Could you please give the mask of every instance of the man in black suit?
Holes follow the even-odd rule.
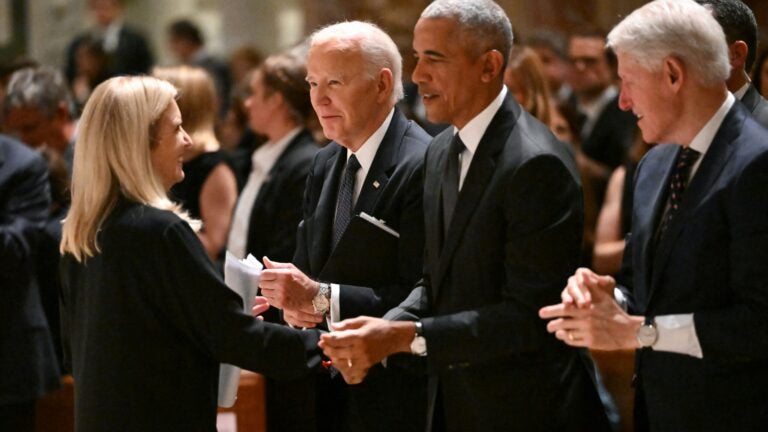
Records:
[[[68,82],[72,83],[76,75],[76,55],[79,45],[89,38],[94,38],[101,43],[104,51],[107,55],[107,78],[114,76],[148,74],[153,65],[154,60],[148,43],[142,34],[133,28],[123,23],[123,5],[121,0],[88,0],[88,7],[97,25],[94,29],[78,36],[70,43],[67,52],[65,72]]]
[[[768,127],[768,102],[759,93],[750,80],[748,73],[753,67],[757,53],[758,30],[756,20],[750,8],[740,0],[697,0],[698,3],[704,5],[711,10],[713,15],[723,29],[728,43],[730,64],[732,69],[726,83],[728,88],[747,108],[761,124]]]
[[[634,111],[646,142],[674,143],[654,147],[639,164],[635,177],[632,225],[623,259],[628,277],[620,279],[619,292],[612,277],[597,275],[588,269],[579,269],[562,292],[562,303],[541,309],[542,318],[553,319],[546,327],[568,345],[604,350],[637,349],[635,422],[637,431],[761,431],[768,422],[768,345],[763,335],[768,331],[768,265],[768,134],[725,87],[731,68],[726,38],[709,11],[691,0],[656,0],[633,12],[610,33],[607,43],[617,52],[622,83],[620,102],[622,109]]]
[[[561,285],[578,264],[583,215],[578,175],[572,157],[546,127],[522,109],[503,86],[503,73],[512,43],[512,27],[500,6],[489,0],[438,0],[425,9],[415,27],[413,46],[418,60],[412,78],[419,87],[430,120],[454,125],[432,141],[425,160],[424,211],[426,233],[424,277],[400,306],[384,316],[402,322],[366,317],[347,320],[333,327],[339,331],[323,335],[321,345],[350,383],[362,382],[370,367],[396,352],[425,357],[428,375],[427,430],[476,431],[607,431],[607,422],[590,374],[591,364],[582,350],[562,349],[539,324],[536,313],[540,306],[558,297]],[[387,365],[399,363],[402,358],[388,357]],[[401,356],[411,362],[415,356]]]
[[[276,263],[264,258],[267,270],[262,273],[260,288],[271,304],[282,309],[285,321],[296,326],[311,327],[327,319],[334,321],[363,314],[379,316],[405,299],[420,275],[424,240],[422,204],[422,167],[424,155],[430,136],[414,122],[407,120],[395,104],[402,97],[401,58],[396,46],[387,34],[369,23],[350,22],[332,25],[313,34],[308,55],[307,74],[312,102],[326,136],[333,140],[314,159],[307,183],[303,208],[304,216],[298,230],[297,249],[292,264]],[[422,430],[425,401],[425,379],[380,366],[372,370],[369,384],[347,388],[340,377],[318,376],[316,411],[310,410],[301,417],[316,415],[318,430],[387,431]],[[351,218],[363,212],[383,221],[386,225],[399,233],[397,252],[385,262],[352,261],[343,265],[352,273],[361,273],[367,266],[382,265],[391,268],[389,276],[368,286],[351,285],[348,274],[337,275],[334,279],[321,279],[321,274]]]
[[[41,302],[36,276],[37,239],[47,218],[50,201],[47,168],[42,158],[19,142],[0,135],[0,288],[0,347],[0,405],[0,431],[34,431],[35,404],[38,398],[59,386],[59,369],[46,318]]]
[[[615,84],[615,56],[610,52],[605,50],[605,33],[598,29],[584,28],[572,34],[569,41],[569,56],[572,64],[571,85],[576,96],[577,108],[584,120],[580,133],[581,144],[580,165],[583,173],[591,179],[589,183],[593,185],[598,207],[601,205],[607,181],[613,169],[624,163],[629,149],[633,144],[636,130],[635,119],[631,112],[624,112],[618,108],[618,93]]]

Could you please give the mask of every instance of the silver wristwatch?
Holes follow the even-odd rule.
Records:
[[[653,346],[657,342],[658,338],[658,330],[652,318],[647,318],[645,322],[637,331],[636,336],[641,348],[648,348]]]
[[[426,340],[423,334],[423,328],[422,323],[417,321],[415,324],[415,335],[410,345],[410,350],[413,355],[422,356],[427,356],[427,349]]]
[[[319,287],[318,292],[314,298],[313,297],[312,303],[315,313],[326,315],[330,309],[331,289],[330,284],[322,282],[319,282]]]

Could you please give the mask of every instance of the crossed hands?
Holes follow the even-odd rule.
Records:
[[[583,347],[599,350],[635,349],[639,345],[636,339],[636,332],[643,322],[643,318],[629,315],[616,302],[613,297],[613,290],[617,284],[611,276],[598,275],[588,268],[580,268],[569,279],[567,285],[561,294],[562,303],[541,308],[538,315],[544,319],[551,319],[546,326],[548,331],[570,346]]]
[[[273,306],[283,310],[283,318],[287,323],[297,327],[312,328],[323,321],[323,315],[315,313],[312,301],[318,291],[318,284],[291,263],[285,263],[273,262],[265,256],[263,260],[265,267],[261,274],[259,286],[262,296]]]
[[[321,335],[319,345],[323,350],[324,354],[330,358],[348,384],[358,384],[364,379],[371,367],[380,362],[389,355],[399,352],[410,352],[410,343],[415,333],[415,326],[413,322],[388,321],[383,319],[362,316],[356,318],[348,319],[332,325],[333,332]]]

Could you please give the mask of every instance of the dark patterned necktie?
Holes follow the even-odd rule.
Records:
[[[669,206],[660,226],[659,233],[659,238],[661,238],[677,212],[682,203],[683,197],[687,187],[691,170],[693,166],[700,156],[699,152],[690,148],[686,147],[680,152],[672,173],[670,180],[668,198],[669,196]]]
[[[351,155],[348,160],[342,179],[338,195],[335,221],[333,227],[333,247],[335,248],[351,219],[353,214],[353,197],[355,186],[356,173],[361,167],[355,155]]]
[[[443,210],[443,225],[444,235],[446,234],[453,215],[459,192],[459,180],[460,176],[459,155],[466,148],[458,133],[456,133],[451,143],[447,160],[443,187],[442,188]]]

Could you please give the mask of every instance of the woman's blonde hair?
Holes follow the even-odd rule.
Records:
[[[161,180],[154,170],[151,160],[151,150],[156,144],[157,122],[175,99],[178,91],[169,83],[152,77],[116,77],[106,81],[96,88],[86,105],[80,120],[78,136],[75,147],[72,181],[72,197],[70,210],[64,223],[60,252],[72,254],[80,263],[100,251],[96,235],[121,196],[133,201],[160,209],[172,211],[189,222],[195,228],[199,228],[199,222],[190,220],[178,205],[169,200]]]
[[[184,123],[184,128],[190,136],[192,143],[191,154],[196,154],[218,150],[220,145],[215,133],[215,124],[218,104],[215,86],[214,82],[209,73],[203,68],[190,66],[156,67],[151,74],[158,79],[167,81],[176,87],[179,93],[178,103]]]

